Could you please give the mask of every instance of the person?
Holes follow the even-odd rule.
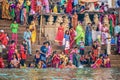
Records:
[[[69,32],[70,32],[70,48],[72,48],[75,42],[74,39],[76,35],[76,32],[72,27]]]
[[[15,20],[14,23],[13,22],[10,26],[10,28],[12,32],[12,40],[14,40],[17,45],[18,34],[17,36],[19,26],[16,22]]]
[[[98,57],[98,46],[95,40],[92,47],[92,49],[93,53],[96,58]]]
[[[18,23],[20,23],[20,13],[21,7],[19,2],[18,2],[15,8],[16,21]]]
[[[4,48],[7,46],[9,40],[7,34],[4,33],[4,30],[0,30],[0,39],[2,43]]]
[[[68,0],[67,3],[66,11],[67,13],[71,13],[72,11],[72,0]]]
[[[78,24],[78,16],[76,12],[74,12],[74,15],[72,17],[72,26],[74,29],[75,31]]]
[[[111,53],[111,36],[109,32],[107,34],[106,32],[106,37],[107,49],[107,54],[110,55]]]
[[[106,43],[106,33],[110,31],[109,30],[107,26],[107,24],[104,24],[103,28],[102,26],[102,45],[105,45]]]
[[[49,41],[47,42],[48,46],[48,50],[46,56],[46,57],[50,57],[48,56],[52,55],[52,48]]]
[[[11,19],[9,11],[9,6],[10,8],[9,4],[7,0],[2,0],[2,12],[1,10],[2,14],[2,18],[5,19]]]
[[[21,58],[20,63],[22,67],[25,65],[25,62],[27,58],[25,46],[24,48],[24,41],[20,46],[20,52]]]
[[[104,62],[104,67],[106,68],[110,68],[111,66],[110,61],[110,57],[109,59],[108,55],[106,55],[103,62]]]
[[[57,35],[56,36],[55,41],[59,43],[59,45],[62,45],[62,43],[64,36],[64,30],[63,23],[60,23],[60,27],[58,27]]]
[[[117,36],[117,53],[120,54],[120,31]]]
[[[84,55],[84,51],[85,47],[84,45],[85,45],[82,37],[81,36],[80,47],[80,54],[83,55]]]
[[[52,67],[57,68],[59,67],[60,61],[60,57],[58,53],[56,51],[55,53],[52,60]]]
[[[13,21],[15,18],[15,2],[12,0],[9,1],[10,7],[10,15]]]
[[[87,46],[91,46],[92,44],[92,34],[91,23],[88,23],[87,27],[86,27],[85,40],[85,45]]]
[[[76,42],[77,45],[79,45],[80,40],[81,42],[81,38],[82,36],[84,41],[85,37],[85,33],[81,24],[82,23],[79,23],[76,29],[77,34],[75,38]]]
[[[8,53],[8,61],[11,61],[12,59],[12,57],[15,52],[16,46],[15,41],[12,40],[10,46],[9,44]]]
[[[23,16],[24,24],[23,22],[24,25],[28,24],[27,21],[27,13],[26,6],[24,6],[22,10],[23,10]]]
[[[36,66],[39,62],[40,60],[40,54],[39,50],[36,50],[36,53],[34,58]]]
[[[102,56],[100,56],[95,62],[95,63],[90,66],[95,69],[97,68],[99,68],[103,65],[102,61],[103,63]]]
[[[117,40],[118,34],[120,31],[120,22],[118,25],[114,27],[115,40],[115,44],[117,45]]]
[[[38,0],[36,1],[37,5],[37,12],[40,12],[42,8],[42,0]]]
[[[40,56],[40,60],[44,61],[46,64],[46,55],[48,51],[48,45],[46,41],[45,43],[44,41],[43,46],[41,46],[40,51],[41,51]]]
[[[48,0],[44,0],[45,12],[48,13],[50,12],[49,7],[49,1]]]
[[[18,59],[16,54],[13,54],[12,59],[10,62],[11,68],[18,68],[19,67],[19,63],[20,63]]]
[[[24,33],[23,39],[24,37],[24,39],[27,43],[27,52],[30,56],[32,54],[31,49],[31,39],[30,41],[31,37],[31,33],[28,27],[26,27],[26,31]]]
[[[34,44],[36,41],[36,28],[35,23],[36,22],[32,21],[29,27],[30,30],[32,34],[31,37],[31,42]]]
[[[69,48],[70,50],[70,37],[69,32],[70,31],[66,30],[64,35],[63,42],[64,50],[67,55],[68,53]]]

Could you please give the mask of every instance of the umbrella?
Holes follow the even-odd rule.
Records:
[[[80,0],[83,2],[96,2],[100,0],[98,0]]]

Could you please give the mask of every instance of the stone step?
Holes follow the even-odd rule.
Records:
[[[114,60],[110,59],[111,64],[120,64],[120,60]]]
[[[114,68],[120,68],[120,64],[111,64],[111,67]]]
[[[120,60],[120,55],[109,55],[110,59],[113,60]]]

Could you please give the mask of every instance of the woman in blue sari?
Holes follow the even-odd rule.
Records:
[[[91,46],[92,44],[92,34],[91,23],[88,23],[87,28],[86,26],[85,38],[85,46]]]

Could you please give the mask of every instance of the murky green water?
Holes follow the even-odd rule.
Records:
[[[86,68],[82,69],[61,69],[63,70],[59,69],[1,69],[0,72],[0,80],[120,80],[120,70],[119,68],[109,69],[95,69]]]

